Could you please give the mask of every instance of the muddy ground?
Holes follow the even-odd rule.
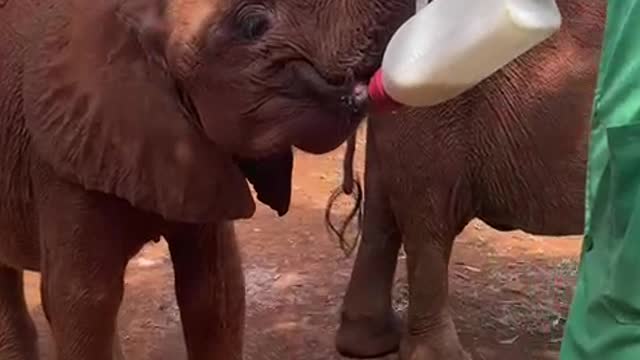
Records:
[[[247,321],[245,358],[249,360],[333,360],[342,358],[334,351],[333,340],[342,295],[348,280],[353,259],[346,259],[336,244],[327,234],[323,222],[324,210],[329,194],[341,182],[340,164],[343,149],[339,149],[329,155],[315,156],[300,153],[296,156],[293,201],[290,213],[284,218],[277,218],[274,213],[261,205],[253,219],[238,223],[238,232],[243,254],[247,289]],[[519,232],[498,232],[475,220],[457,239],[450,270],[452,306],[461,336],[466,347],[477,360],[500,360],[557,359],[557,353],[575,279],[581,237],[543,238]],[[185,359],[178,313],[173,292],[173,276],[167,248],[163,243],[148,245],[128,267],[126,293],[121,312],[120,329],[127,358],[135,360],[164,360]],[[41,334],[43,359],[51,359],[47,329],[39,300],[37,274],[28,274],[26,286],[30,304]],[[406,312],[406,279],[402,257],[397,277],[395,304],[398,311]],[[358,149],[357,164],[362,175],[363,143],[361,138]]]

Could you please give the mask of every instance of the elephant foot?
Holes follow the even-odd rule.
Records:
[[[401,338],[401,321],[395,313],[391,312],[383,318],[365,317],[350,318],[347,314],[343,313],[340,326],[337,333],[336,340],[336,347],[339,353],[344,356],[354,358],[374,358],[384,356],[398,351]]]
[[[408,339],[401,345],[399,360],[439,360],[443,359],[452,360],[472,360],[471,356],[458,344],[450,346],[443,344],[434,344],[427,342],[422,339]]]
[[[402,339],[399,360],[439,360],[443,359],[450,360],[472,360],[471,356],[465,351],[459,341],[454,324],[449,324],[443,329],[438,329],[436,334],[432,329],[428,334],[418,335],[407,335]]]

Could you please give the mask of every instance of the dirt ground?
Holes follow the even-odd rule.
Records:
[[[244,257],[245,275],[247,283],[247,321],[245,358],[249,360],[332,360],[341,358],[334,350],[333,341],[341,299],[348,280],[353,260],[345,258],[334,241],[326,233],[323,214],[329,194],[340,183],[342,148],[328,155],[316,156],[298,153],[296,158],[293,201],[290,213],[285,218],[279,218],[265,207],[260,206],[254,219],[237,223],[238,233]],[[477,360],[504,359],[557,359],[557,353],[575,279],[581,237],[543,238],[519,232],[498,232],[475,220],[457,239],[450,270],[452,307],[464,345]],[[164,243],[148,245],[131,263],[128,269],[126,293],[120,316],[120,330],[128,360],[162,360],[185,359],[178,313],[173,292],[173,277],[168,251]],[[39,299],[37,274],[28,274],[26,286],[30,304],[42,338],[43,359],[53,359],[47,353],[50,345]],[[394,305],[399,312],[407,311],[407,292],[404,259],[400,258]],[[361,138],[358,149],[357,164],[361,175],[363,162],[363,143]]]

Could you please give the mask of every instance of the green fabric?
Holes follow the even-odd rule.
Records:
[[[560,356],[560,360],[640,360],[640,37],[640,0],[610,0],[608,4],[606,29],[597,87],[594,101],[587,178],[585,236],[577,285],[566,328]]]

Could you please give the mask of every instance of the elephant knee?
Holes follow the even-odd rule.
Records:
[[[123,285],[121,281],[106,281],[99,279],[71,279],[65,282],[57,280],[53,281],[46,281],[44,285],[43,300],[49,317],[55,317],[55,314],[64,313],[63,317],[76,315],[81,316],[85,312],[91,312],[93,317],[101,315],[106,318],[112,317],[115,318],[123,295]]]

